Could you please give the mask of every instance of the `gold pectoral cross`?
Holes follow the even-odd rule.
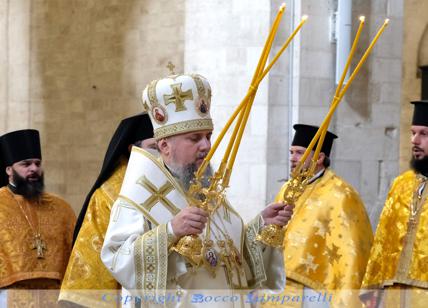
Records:
[[[42,239],[40,234],[36,234],[34,237],[31,248],[32,248],[32,250],[36,249],[37,251],[37,258],[40,259],[45,259],[44,250],[47,250],[45,242]]]
[[[184,92],[181,89],[182,84],[180,83],[176,83],[178,84],[172,84],[171,86],[173,93],[170,95],[164,95],[165,105],[169,104],[174,103],[176,107],[175,112],[179,112],[181,111],[188,110],[187,109],[184,104],[185,99],[186,100],[193,100],[193,94],[191,89],[188,90]]]

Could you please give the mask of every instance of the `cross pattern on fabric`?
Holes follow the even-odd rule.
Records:
[[[163,204],[174,216],[176,214],[180,211],[174,205],[166,196],[169,192],[171,192],[174,188],[171,183],[167,181],[159,189],[150,181],[144,176],[143,176],[138,179],[137,183],[146,189],[152,195],[141,204],[149,212],[155,204],[159,202]]]
[[[181,111],[188,110],[187,109],[184,104],[185,99],[186,100],[193,100],[193,94],[191,89],[188,90],[184,92],[181,89],[182,84],[180,83],[176,83],[178,84],[174,84],[170,85],[172,89],[173,93],[170,95],[164,95],[165,105],[171,104],[171,103],[175,104],[176,107],[175,112],[179,112]]]

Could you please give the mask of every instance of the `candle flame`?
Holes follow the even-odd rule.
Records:
[[[282,3],[279,9],[279,11],[281,11],[285,10],[286,6],[286,4],[284,3]]]
[[[302,17],[302,21],[306,21],[308,19],[308,15],[303,15]]]
[[[360,16],[359,19],[361,22],[365,22],[365,16]]]
[[[387,20],[386,18],[384,24],[388,24],[390,20],[388,17]]]

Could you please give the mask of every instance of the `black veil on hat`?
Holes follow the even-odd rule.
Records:
[[[412,122],[412,125],[421,126],[427,126],[428,128],[428,100],[422,100],[420,101],[414,101],[410,103],[414,105],[414,110]]]
[[[295,131],[295,134],[291,145],[301,146],[307,148],[318,131],[319,127],[310,125],[302,124],[295,124],[293,127]],[[328,131],[327,132],[321,150],[327,157],[329,157],[332,149],[334,139],[338,138],[338,136]],[[314,150],[316,147],[318,142],[314,145]]]
[[[6,174],[6,170],[5,170],[7,166],[5,164],[3,157],[2,158],[1,147],[0,150],[0,188],[7,185],[8,183],[8,175]],[[1,143],[1,136],[0,138],[0,145]]]
[[[101,170],[99,175],[93,186],[87,196],[78,217],[75,228],[73,238],[73,244],[74,244],[83,222],[92,194],[110,177],[117,166],[118,166],[121,156],[129,157],[129,151],[128,149],[129,145],[135,143],[136,141],[148,139],[153,137],[153,128],[149,116],[143,113],[122,120],[116,130],[110,142],[106,152]]]
[[[28,159],[42,159],[41,153],[40,138],[39,131],[32,129],[25,129],[23,130],[19,130],[7,133],[0,137],[0,173],[1,171],[0,180],[0,187],[4,186],[8,184],[8,178],[5,172],[6,167],[12,165],[17,162]]]

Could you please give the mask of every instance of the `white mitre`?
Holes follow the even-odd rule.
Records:
[[[185,74],[181,75],[172,75],[162,79],[151,81],[144,90],[142,95],[143,105],[150,117],[154,130],[154,138],[160,139],[174,135],[195,131],[208,130],[213,130],[213,124],[210,113],[211,99],[211,88],[206,78],[197,74]]]

